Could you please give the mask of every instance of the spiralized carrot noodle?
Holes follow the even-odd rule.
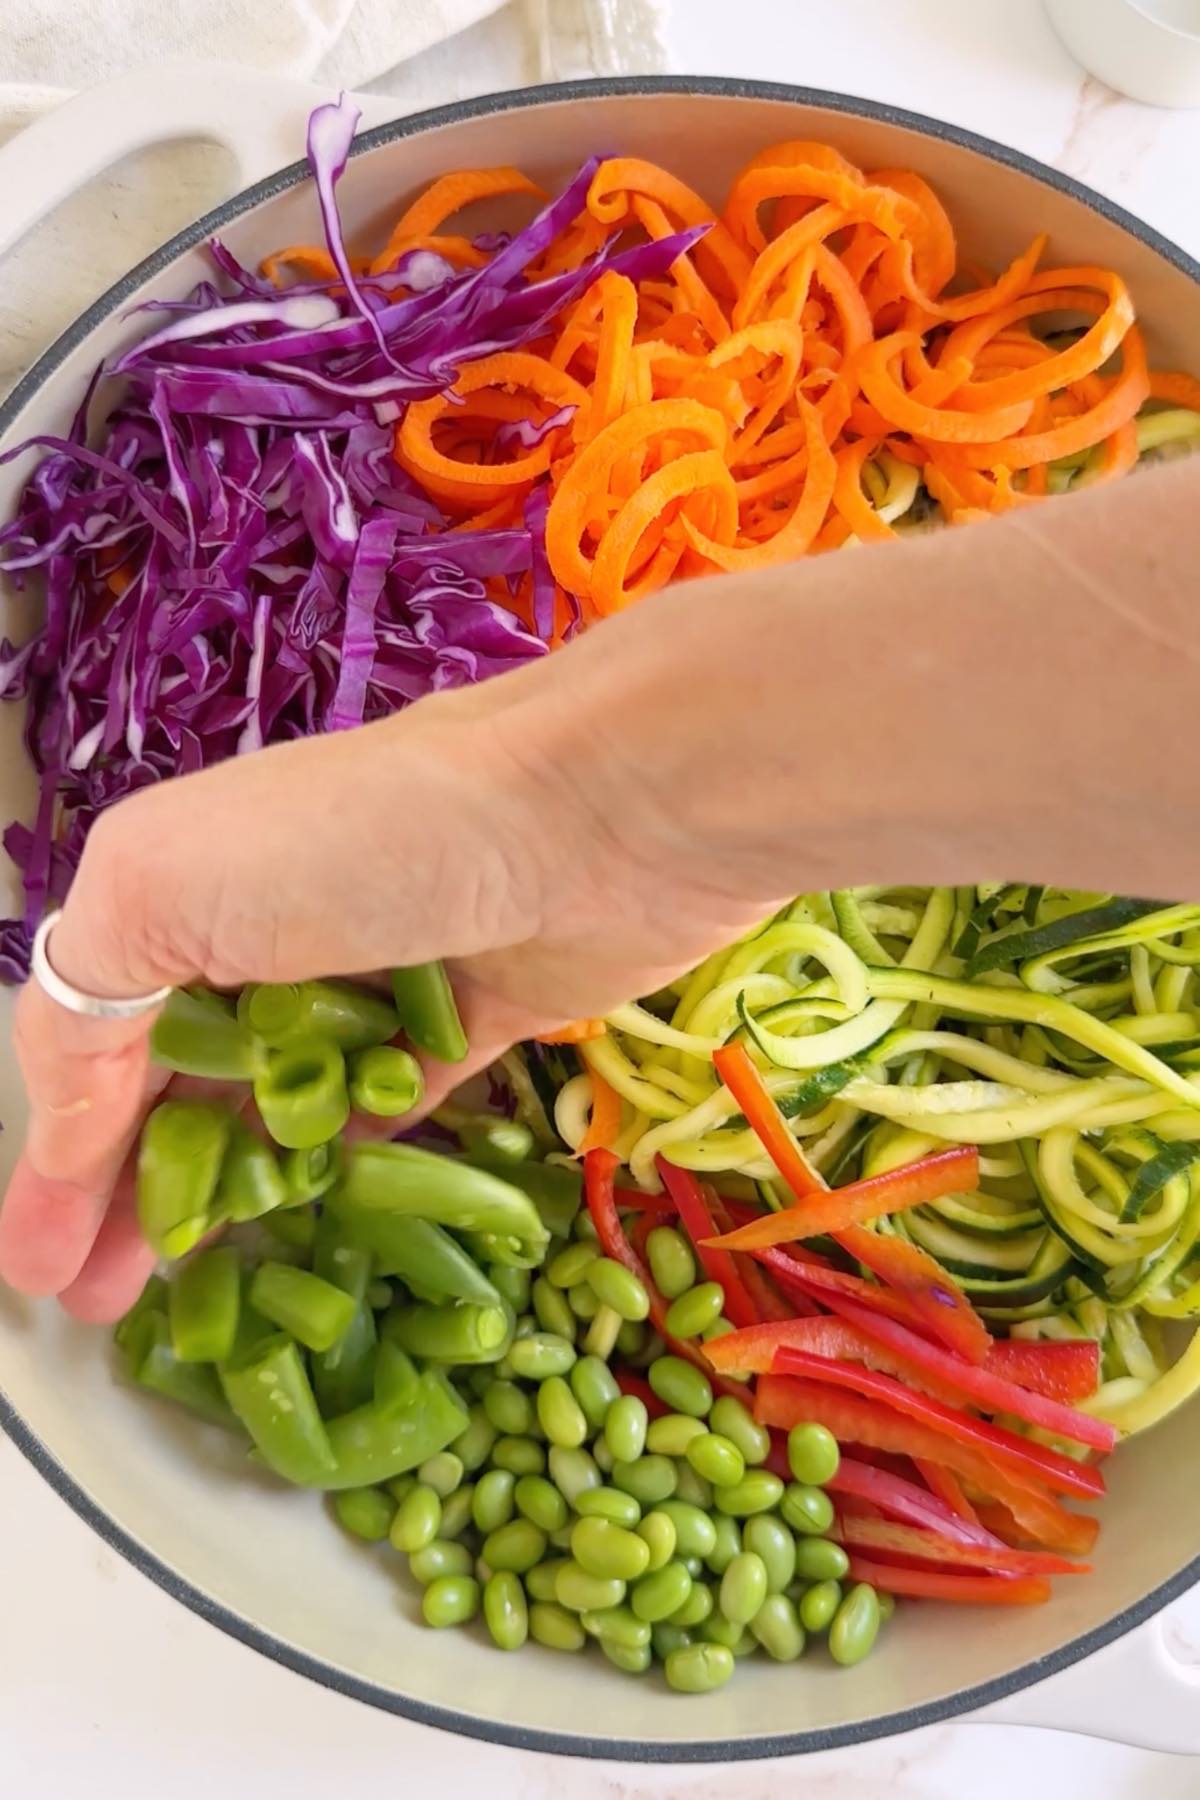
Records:
[[[678,579],[721,569],[762,567],[845,545],[901,539],[915,529],[982,519],[1124,474],[1138,463],[1142,408],[1200,410],[1200,379],[1186,371],[1150,371],[1130,292],[1119,271],[1087,265],[1052,266],[1045,236],[998,256],[992,269],[963,262],[945,203],[921,176],[899,168],[861,170],[833,145],[794,140],[762,148],[735,177],[726,196],[698,194],[672,171],[637,157],[611,156],[596,167],[582,211],[544,250],[530,274],[535,283],[595,265],[595,277],[530,345],[464,362],[450,391],[401,408],[394,446],[402,471],[449,514],[451,529],[515,528],[545,514],[545,556],[555,587],[550,644]],[[468,235],[458,214],[480,202],[532,203],[542,190],[520,170],[505,167],[447,172],[403,211],[375,256],[351,259],[355,279],[401,299],[407,253],[432,251],[463,277],[487,265],[492,245]],[[605,266],[614,250],[685,229],[704,232],[664,275],[637,282]],[[272,283],[341,281],[325,249],[296,244],[263,263]],[[488,594],[532,621],[533,577],[492,579]]]

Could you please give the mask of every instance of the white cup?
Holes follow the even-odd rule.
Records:
[[[1046,0],[1046,11],[1063,44],[1088,72],[1126,95],[1150,105],[1175,108],[1200,107],[1200,0]]]

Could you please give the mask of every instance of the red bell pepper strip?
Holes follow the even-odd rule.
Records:
[[[720,1246],[728,1250],[753,1250],[815,1237],[835,1235],[849,1226],[864,1224],[885,1215],[952,1194],[971,1193],[978,1188],[979,1158],[975,1146],[955,1146],[878,1175],[809,1197],[780,1211],[766,1214],[720,1239]]]
[[[965,1545],[951,1541],[930,1530],[891,1521],[849,1513],[841,1517],[828,1534],[845,1546],[879,1554],[889,1561],[893,1556],[950,1569],[983,1569],[1009,1575],[1090,1574],[1090,1565],[1072,1561],[1049,1552],[1014,1549],[1006,1545]]]
[[[942,1395],[963,1398],[988,1413],[1007,1413],[1052,1434],[1104,1452],[1111,1451],[1116,1441],[1116,1430],[1108,1423],[1026,1390],[992,1372],[987,1365],[968,1364],[913,1333],[901,1324],[868,1311],[844,1296],[830,1294],[829,1305],[856,1329],[858,1337],[887,1348],[894,1354],[889,1372]]]
[[[856,1226],[838,1234],[838,1244],[879,1279],[908,1299],[922,1320],[925,1332],[971,1362],[983,1362],[992,1340],[984,1324],[964,1294],[933,1258],[918,1246],[895,1236],[885,1236]]]
[[[1050,1340],[1023,1340],[1010,1338],[995,1340],[984,1363],[989,1371],[1029,1391],[1067,1404],[1090,1398],[1099,1386],[1100,1346],[1096,1339]]]
[[[937,1498],[958,1518],[971,1523],[978,1523],[978,1515],[963,1491],[960,1483],[954,1473],[941,1465],[916,1458],[915,1465],[918,1474]]]
[[[824,1424],[840,1442],[943,1463],[975,1487],[1001,1501],[1030,1540],[1068,1554],[1087,1555],[1099,1529],[1096,1519],[1070,1512],[1033,1479],[990,1458],[974,1445],[960,1442],[859,1393],[852,1393],[817,1382],[766,1374],[756,1382],[755,1415],[761,1423],[784,1430],[806,1420]]]
[[[777,1352],[772,1372],[825,1382],[869,1395],[961,1443],[974,1445],[984,1457],[1042,1482],[1055,1491],[1100,1498],[1106,1490],[1100,1471],[958,1409],[911,1388],[892,1376],[855,1363],[833,1361],[807,1351],[784,1347]]]
[[[641,1190],[622,1187],[614,1187],[614,1202],[620,1210],[660,1215],[664,1220],[674,1216],[676,1210],[673,1202],[667,1192],[647,1193]]]
[[[831,1493],[869,1502],[890,1519],[931,1530],[952,1543],[997,1547],[1004,1541],[976,1521],[956,1513],[952,1507],[935,1493],[928,1493],[912,1482],[853,1457],[842,1456],[837,1472],[827,1485]],[[957,1478],[943,1466],[922,1462],[919,1467],[939,1468],[942,1475],[957,1483]]]
[[[796,1247],[786,1250],[770,1249],[752,1253],[755,1259],[770,1271],[777,1284],[793,1302],[798,1312],[812,1312],[814,1297],[828,1305],[827,1295],[831,1291],[844,1292],[859,1300],[864,1306],[878,1310],[918,1331],[926,1330],[924,1318],[906,1298],[861,1277],[832,1267],[822,1258],[816,1258],[809,1252],[801,1252],[798,1259]]]
[[[727,1251],[707,1246],[714,1233],[714,1223],[708,1199],[702,1186],[691,1174],[659,1156],[656,1165],[665,1188],[675,1204],[684,1227],[693,1244],[708,1279],[720,1285],[724,1292],[723,1312],[737,1327],[752,1325],[760,1316],[731,1256]]]
[[[855,1555],[850,1557],[849,1578],[856,1582],[866,1582],[878,1590],[904,1596],[931,1599],[954,1603],[1015,1606],[1042,1603],[1051,1597],[1051,1587],[1047,1580],[1037,1577],[945,1574],[937,1571],[894,1567]]]
[[[636,1397],[642,1400],[651,1419],[663,1416],[669,1412],[669,1407],[656,1395],[646,1379],[632,1370],[622,1367],[617,1367],[613,1369],[614,1377],[623,1394]]]

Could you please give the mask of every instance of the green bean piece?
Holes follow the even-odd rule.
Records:
[[[683,1556],[698,1556],[705,1559],[712,1555],[717,1543],[718,1525],[702,1508],[676,1497],[662,1501],[658,1509],[670,1522],[675,1533],[678,1555]]]
[[[712,1591],[705,1583],[693,1575],[691,1592],[683,1604],[672,1616],[672,1622],[685,1629],[690,1629],[700,1625],[713,1613],[715,1602]]]
[[[442,1507],[440,1498],[434,1489],[418,1482],[399,1504],[391,1524],[389,1535],[393,1547],[410,1555],[423,1549],[438,1537],[442,1518]]]
[[[606,1414],[603,1429],[604,1440],[616,1463],[633,1463],[642,1455],[645,1447],[648,1425],[648,1412],[645,1404],[637,1395],[621,1395],[613,1400]]]
[[[509,1436],[523,1436],[528,1434],[534,1419],[534,1406],[528,1394],[511,1380],[495,1380],[484,1394],[482,1404],[485,1415],[496,1431]]]
[[[550,1443],[558,1447],[575,1448],[582,1446],[587,1438],[587,1421],[566,1380],[561,1375],[554,1375],[543,1381],[538,1390],[536,1401],[538,1422]]]
[[[460,1063],[467,1055],[468,1045],[449,980],[443,965],[439,960],[392,970],[392,992],[401,1027],[412,1042],[439,1062]]]
[[[266,1050],[265,1063],[254,1080],[254,1098],[263,1122],[273,1139],[287,1149],[305,1149],[328,1142],[342,1132],[350,1113],[344,1056],[339,1048],[326,1038],[302,1036]]]
[[[498,1434],[483,1404],[476,1404],[470,1410],[467,1426],[463,1433],[452,1443],[451,1448],[460,1460],[466,1473],[473,1473],[486,1464]]]
[[[534,1437],[505,1436],[497,1439],[493,1447],[491,1460],[495,1467],[507,1470],[517,1477],[540,1476],[546,1467],[546,1451]]]
[[[674,1462],[669,1458],[656,1455],[645,1455],[635,1460],[615,1462],[612,1472],[612,1484],[634,1497],[644,1509],[653,1508],[674,1495],[677,1485],[677,1474]]]
[[[258,1343],[245,1359],[236,1356],[220,1368],[221,1383],[230,1406],[246,1428],[263,1460],[280,1476],[299,1485],[329,1486],[337,1468],[337,1455],[321,1419],[300,1351],[292,1339],[278,1334]],[[345,1482],[347,1486],[375,1485],[368,1481]]]
[[[880,1613],[878,1598],[874,1588],[865,1583],[857,1583],[845,1596],[829,1629],[829,1651],[833,1660],[842,1666],[851,1666],[863,1660],[870,1653],[879,1631]]]
[[[409,1556],[409,1572],[422,1587],[444,1576],[472,1575],[474,1560],[469,1549],[463,1544],[438,1537]]]
[[[348,1204],[343,1193],[335,1189],[329,1193],[324,1206],[335,1216],[342,1239],[372,1254],[376,1274],[399,1277],[419,1299],[430,1301],[458,1299],[493,1306],[501,1304],[501,1294],[465,1250],[443,1227],[423,1219],[359,1208]]]
[[[710,1428],[733,1442],[740,1451],[747,1467],[764,1463],[770,1451],[770,1435],[767,1429],[759,1424],[741,1401],[731,1396],[721,1395],[714,1401],[709,1417]]]
[[[546,1534],[527,1518],[516,1518],[497,1528],[485,1538],[482,1552],[484,1560],[494,1572],[509,1572],[524,1574],[539,1564],[545,1555],[548,1541]]]
[[[796,1540],[796,1575],[802,1579],[815,1582],[841,1581],[848,1572],[849,1558],[843,1547],[833,1541],[816,1536],[802,1535]]]
[[[498,1240],[511,1240],[521,1245],[532,1259],[540,1262],[550,1238],[531,1198],[511,1181],[464,1161],[429,1152],[411,1144],[362,1139],[348,1147],[341,1189],[342,1204],[355,1208],[424,1219],[461,1231],[491,1234]]]
[[[630,1595],[630,1606],[637,1617],[653,1624],[672,1618],[688,1600],[692,1591],[693,1580],[681,1561],[672,1560],[656,1571],[644,1573],[633,1588]]]
[[[694,1256],[689,1243],[679,1231],[670,1226],[658,1226],[649,1232],[646,1241],[646,1251],[651,1274],[658,1289],[667,1300],[675,1300],[691,1288],[695,1280],[696,1268]]]
[[[719,1643],[692,1643],[672,1651],[665,1657],[664,1672],[668,1685],[677,1692],[695,1694],[711,1693],[724,1685],[732,1676],[735,1664],[733,1652]]]
[[[587,1642],[586,1634],[579,1619],[561,1605],[553,1602],[535,1601],[529,1608],[529,1633],[536,1642],[547,1648],[568,1652],[579,1651]]]
[[[433,1581],[425,1588],[422,1604],[423,1617],[429,1626],[439,1629],[465,1624],[474,1618],[479,1609],[481,1591],[479,1582],[469,1575],[444,1575]]]
[[[222,1164],[232,1134],[233,1115],[227,1108],[198,1101],[165,1099],[152,1110],[143,1125],[138,1152],[136,1183],[138,1219],[143,1237],[158,1254],[172,1259],[183,1255],[196,1246],[214,1224],[213,1208]]]
[[[232,1355],[236,1340],[240,1306],[241,1271],[238,1250],[232,1247],[216,1247],[196,1252],[177,1272],[169,1288],[168,1311],[174,1354],[185,1363],[222,1362]]]
[[[634,1532],[601,1517],[580,1517],[573,1527],[570,1546],[573,1557],[589,1574],[605,1577],[614,1577],[626,1581],[635,1581],[646,1572],[650,1558],[649,1545]]]
[[[582,1322],[589,1323],[596,1318],[601,1309],[600,1303],[586,1282],[582,1281],[567,1289],[568,1303],[574,1316]]]
[[[767,1570],[761,1557],[750,1551],[744,1550],[731,1560],[722,1576],[718,1596],[718,1604],[723,1615],[733,1623],[746,1626],[760,1608],[768,1592]]]
[[[172,1346],[170,1329],[166,1314],[159,1311],[148,1311],[141,1315],[136,1329],[126,1334],[125,1353],[129,1378],[141,1387],[181,1406],[207,1422],[237,1429],[238,1423],[212,1365],[183,1362],[176,1355]]]
[[[489,1265],[486,1276],[503,1299],[518,1316],[527,1312],[530,1304],[532,1283],[530,1271],[526,1268],[500,1263]]]
[[[331,1283],[307,1271],[276,1262],[263,1262],[255,1271],[249,1290],[250,1303],[260,1314],[285,1330],[311,1350],[325,1351],[331,1348],[348,1328],[356,1310],[353,1297]]]
[[[799,1619],[805,1630],[811,1633],[822,1633],[829,1628],[842,1600],[842,1591],[838,1581],[831,1579],[815,1582],[801,1597],[798,1604]],[[819,1540],[806,1540],[813,1543]]]
[[[647,1318],[649,1313],[649,1296],[643,1284],[633,1272],[622,1264],[605,1256],[600,1256],[588,1264],[584,1278],[602,1305],[611,1308],[624,1322],[639,1322]]]
[[[784,1490],[784,1483],[770,1471],[761,1468],[747,1471],[738,1483],[718,1488],[713,1501],[717,1509],[734,1517],[747,1518],[772,1511],[779,1503]]]
[[[731,1441],[716,1433],[710,1432],[687,1445],[686,1459],[695,1472],[717,1489],[734,1487],[742,1481],[745,1473],[745,1465],[741,1453]]]
[[[836,1438],[826,1427],[815,1423],[802,1423],[792,1428],[788,1435],[787,1448],[789,1467],[796,1482],[805,1486],[823,1487],[836,1476],[840,1461],[840,1453]]]
[[[472,1515],[476,1529],[485,1537],[512,1519],[515,1507],[515,1478],[510,1471],[492,1469],[481,1476],[474,1489]]]
[[[633,1527],[649,1548],[648,1572],[656,1572],[673,1559],[677,1547],[677,1531],[673,1520],[666,1510],[665,1507],[650,1511]]]
[[[649,1644],[638,1647],[621,1644],[602,1636],[599,1641],[601,1652],[609,1662],[623,1672],[631,1674],[643,1674],[649,1667],[652,1660],[652,1652]]]
[[[779,1518],[770,1513],[760,1512],[746,1519],[742,1534],[744,1549],[758,1555],[766,1568],[768,1593],[772,1594],[785,1592],[795,1578],[796,1558],[796,1545],[792,1534]]]
[[[596,1246],[589,1242],[574,1242],[555,1254],[546,1267],[546,1277],[557,1288],[566,1290],[584,1282],[587,1269],[597,1258],[599,1253]]]
[[[689,1289],[673,1301],[667,1312],[665,1323],[667,1333],[681,1339],[697,1337],[720,1317],[724,1301],[724,1290],[717,1282],[705,1282]]]
[[[668,1355],[661,1356],[649,1366],[648,1377],[650,1385],[657,1397],[674,1411],[704,1418],[709,1413],[713,1398],[710,1384],[702,1372],[681,1358]]]
[[[675,1649],[685,1648],[694,1641],[691,1631],[676,1625],[673,1621],[663,1621],[652,1626],[652,1646],[654,1654],[660,1661],[665,1661],[667,1656]]]
[[[421,1360],[457,1365],[498,1362],[510,1345],[513,1326],[512,1315],[506,1307],[458,1303],[441,1305],[421,1304],[396,1308],[385,1317],[382,1329],[388,1339]]]
[[[467,1121],[457,1128],[459,1139],[466,1153],[475,1160],[497,1167],[524,1163],[532,1157],[535,1149],[535,1137],[529,1127],[518,1120],[484,1114]]]
[[[376,1485],[416,1467],[459,1436],[467,1423],[467,1410],[459,1395],[439,1369],[429,1368],[413,1379],[411,1388],[402,1393],[395,1389],[389,1400],[376,1399],[329,1420],[326,1427],[336,1463],[334,1475],[322,1485],[333,1487]],[[385,1352],[395,1347],[381,1344],[377,1366],[377,1393],[380,1365],[386,1366]]]
[[[806,1642],[805,1633],[793,1603],[782,1591],[767,1594],[759,1609],[749,1623],[750,1630],[757,1642],[773,1660],[780,1662],[793,1662],[803,1654]]]
[[[622,1578],[600,1576],[589,1573],[573,1558],[568,1558],[558,1572],[556,1582],[556,1598],[559,1604],[576,1613],[601,1610],[622,1604],[626,1593],[626,1583]]]
[[[797,1533],[819,1536],[828,1531],[833,1521],[834,1511],[830,1498],[822,1489],[791,1483],[784,1490],[778,1507],[785,1522]]]
[[[567,1562],[567,1558],[559,1558],[544,1562],[528,1572],[525,1578],[525,1585],[530,1601],[555,1602],[557,1575]]]
[[[239,1024],[233,1002],[207,989],[174,989],[155,1019],[150,1038],[150,1053],[154,1063],[177,1072],[218,1081],[251,1081],[257,1062],[252,1036]]]
[[[250,1130],[238,1119],[232,1126],[213,1202],[214,1218],[245,1222],[274,1214],[277,1210],[298,1203],[291,1192],[273,1147]]]
[[[576,1352],[570,1340],[548,1331],[537,1331],[514,1341],[508,1354],[515,1374],[522,1379],[533,1381],[543,1381],[548,1378],[566,1376],[576,1360]]]
[[[512,1651],[522,1648],[529,1635],[529,1611],[521,1581],[513,1571],[499,1570],[492,1575],[483,1590],[483,1611],[486,1624],[493,1641],[501,1650]]]
[[[553,1285],[545,1276],[540,1276],[532,1285],[532,1304],[539,1324],[544,1331],[561,1337],[569,1342],[573,1341],[576,1329],[576,1320],[564,1293]]]
[[[272,1047],[310,1036],[323,1038],[347,1054],[390,1042],[401,1028],[397,1013],[384,996],[346,981],[314,980],[293,984],[259,984],[244,989],[238,1003],[238,1015],[243,1027]]]
[[[628,1530],[635,1529],[641,1518],[641,1507],[633,1496],[611,1487],[602,1486],[584,1491],[577,1495],[574,1505],[580,1517],[601,1519]]]
[[[714,1542],[711,1551],[701,1553],[710,1571],[719,1576],[723,1574],[729,1563],[742,1549],[742,1535],[736,1519],[725,1515],[718,1515],[712,1522],[714,1529]]]
[[[419,1482],[432,1488],[443,1501],[460,1486],[465,1472],[463,1462],[451,1450],[444,1450],[427,1459],[418,1467],[417,1476]]]
[[[650,1422],[647,1428],[645,1443],[650,1452],[682,1457],[689,1443],[706,1432],[707,1428],[702,1421],[686,1414],[666,1414]]]
[[[399,1118],[412,1111],[424,1096],[424,1078],[419,1064],[406,1050],[382,1044],[351,1053],[348,1059],[348,1087],[351,1105],[354,1111],[376,1117]]]
[[[339,1179],[343,1163],[343,1149],[340,1139],[335,1138],[325,1143],[286,1152],[279,1162],[287,1197],[283,1205],[303,1205],[322,1198],[329,1193]]]
[[[367,1542],[380,1542],[387,1538],[397,1509],[396,1503],[390,1495],[380,1488],[366,1487],[354,1489],[346,1489],[332,1496],[332,1508],[337,1521],[348,1534]]]
[[[568,1525],[569,1510],[563,1496],[552,1483],[539,1474],[526,1474],[517,1480],[514,1491],[514,1500],[518,1512],[547,1535]]]
[[[583,1356],[573,1364],[569,1373],[570,1385],[592,1431],[599,1431],[604,1426],[610,1407],[621,1398],[620,1388],[606,1363],[597,1357]]]
[[[675,1459],[677,1474],[676,1497],[706,1511],[712,1510],[714,1489],[711,1483],[699,1475],[687,1461],[685,1455]]]

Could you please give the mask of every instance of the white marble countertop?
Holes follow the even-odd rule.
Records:
[[[651,1794],[686,1800],[754,1800],[798,1787],[815,1799],[999,1800],[1021,1791],[1120,1800],[1152,1788],[1160,1800],[1184,1800],[1200,1791],[1198,1760],[1073,1734],[987,1722],[959,1722],[853,1749],[782,1763],[662,1770],[544,1758],[458,1740],[360,1706],[296,1678],[200,1622],[123,1563],[57,1500],[5,1439],[0,1441],[0,1793],[18,1795],[42,1787],[60,1797],[171,1794],[173,1800],[210,1800],[213,1793],[302,1800],[354,1788],[462,1797],[484,1789],[503,1800],[618,1800]],[[737,0],[675,0],[674,67],[691,72],[766,77],[867,95],[948,119],[1028,151],[1097,187],[1199,254],[1200,224],[1194,173],[1200,153],[1200,114],[1156,112],[1123,100],[1085,77],[1060,47],[1034,0]],[[1191,1742],[1191,1728],[1171,1724],[1172,1705],[1191,1720],[1200,1673],[1200,1594],[1177,1603],[1162,1636],[1188,1666],[1185,1683],[1166,1695],[1155,1688],[1157,1659],[1148,1636],[1071,1676],[1073,1701],[1057,1711],[1049,1686],[1028,1717],[1078,1719],[1080,1681],[1094,1681],[1113,1696],[1109,1730],[1143,1742]],[[524,70],[497,62],[495,29],[455,47],[455,88],[481,90],[521,80]],[[121,188],[136,204],[124,265],[148,247],[156,178],[153,159],[120,171]],[[212,158],[195,164],[158,236],[215,201],[222,168]],[[14,316],[20,270],[0,300],[0,370],[21,360],[31,321]]]

